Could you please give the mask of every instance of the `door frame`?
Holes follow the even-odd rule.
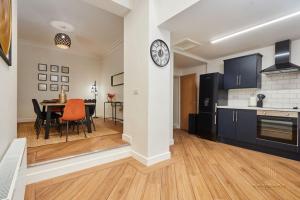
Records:
[[[178,129],[182,128],[181,127],[181,81],[180,77],[182,76],[178,75],[177,75],[172,78],[174,79],[178,79],[178,84],[177,89],[178,89],[177,93],[178,95],[177,97],[178,101],[178,105],[176,106],[178,111],[177,123],[175,125],[173,120],[173,128]],[[175,81],[173,81],[173,89],[174,89]],[[174,110],[173,111],[173,116],[174,114]],[[174,95],[174,90],[173,92]],[[174,109],[174,107],[172,108]]]

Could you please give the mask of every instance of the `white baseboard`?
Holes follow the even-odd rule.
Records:
[[[169,145],[171,145],[169,146],[174,145],[174,139],[172,138],[170,138]]]
[[[132,142],[132,137],[128,135],[123,133],[122,136],[122,140],[123,140],[129,143],[130,145]]]
[[[180,125],[178,124],[173,124],[173,128],[178,129],[180,129]]]
[[[92,153],[74,157],[67,159],[57,161],[34,166],[27,169],[26,178],[26,183],[29,184],[49,179],[59,176],[67,174],[92,167],[121,159],[131,156],[131,147],[129,146],[122,147],[110,150]]]
[[[134,158],[143,164],[147,166],[150,166],[159,162],[170,159],[171,157],[171,153],[169,152],[164,153],[154,156],[150,157],[146,157],[132,150],[132,157]]]
[[[21,123],[30,122],[35,122],[36,119],[34,118],[18,118],[17,121],[17,123]]]

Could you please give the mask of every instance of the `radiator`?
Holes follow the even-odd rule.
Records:
[[[11,144],[2,159],[0,163],[0,200],[8,200],[23,199],[24,197],[25,186],[24,175],[26,169],[27,163],[26,158],[27,160],[26,151],[26,139],[21,138],[19,139],[15,139]]]

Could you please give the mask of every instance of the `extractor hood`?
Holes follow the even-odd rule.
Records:
[[[283,73],[300,71],[300,66],[294,64],[290,62],[291,50],[290,46],[291,42],[290,40],[284,40],[286,41],[277,42],[275,45],[275,65],[269,67],[261,71],[261,73],[268,74]]]

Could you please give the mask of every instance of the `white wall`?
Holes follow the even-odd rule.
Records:
[[[32,104],[31,99],[35,98],[39,100],[58,98],[59,91],[49,91],[50,83],[49,79],[50,77],[49,64],[55,64],[61,66],[69,66],[69,80],[70,78],[69,86],[70,90],[67,94],[67,98],[94,98],[91,92],[91,86],[96,79],[98,88],[99,88],[101,80],[101,65],[100,60],[90,57],[84,57],[72,54],[64,53],[51,49],[37,46],[20,41],[18,45],[18,61],[19,65],[18,76],[18,121],[32,121],[35,116]],[[48,64],[48,91],[44,92],[42,91],[38,91],[38,63],[44,63]],[[99,114],[103,104],[98,103],[97,111]]]
[[[124,134],[132,138],[131,145],[133,149],[143,155],[147,156],[148,152],[147,150],[148,142],[147,138],[148,130],[148,74],[147,70],[148,64],[148,59],[145,55],[149,55],[148,44],[148,33],[149,29],[148,14],[149,14],[147,1],[134,1],[131,12],[124,18],[124,76],[125,81],[124,92]]]
[[[100,65],[101,69],[101,75],[100,73],[101,78],[99,90],[99,94],[100,106],[99,103],[100,116],[103,116],[103,110],[104,112],[103,103],[105,101],[107,101],[107,93],[112,93],[116,94],[115,99],[113,100],[123,102],[123,95],[124,87],[123,85],[119,86],[116,86],[112,87],[111,84],[111,76],[119,73],[124,72],[124,48],[123,44],[117,47],[112,53],[103,58]],[[106,117],[110,117],[111,115],[111,106],[107,104],[106,109]],[[117,118],[123,118],[123,111],[118,108],[117,111]]]
[[[261,93],[265,94],[266,98],[264,101],[264,106],[269,107],[275,107],[290,108],[296,106],[300,107],[300,73],[286,73],[288,74],[281,73],[283,74],[266,75],[262,74],[262,89],[237,89],[229,90],[229,105],[242,106],[247,106],[249,97],[256,94]],[[214,60],[208,63],[208,72],[217,71],[223,73],[224,71],[224,67],[223,60],[236,57],[255,53],[259,53],[263,55],[262,62],[262,67],[263,69],[273,65],[275,63],[274,54],[275,54],[274,45],[266,47],[239,53]],[[300,40],[292,41],[291,50],[292,54],[291,57],[291,62],[295,64],[300,65]]]
[[[170,47],[170,33],[166,31],[158,29],[157,24],[157,18],[156,7],[159,1],[143,0],[144,1],[134,0],[131,12],[124,18],[124,61],[125,77],[124,100],[125,104],[124,109],[124,134],[129,135],[132,139],[132,148],[135,153],[135,157],[145,164],[151,164],[170,157],[169,146],[173,123],[172,122],[172,102],[173,98],[172,93],[172,88],[173,76],[170,64],[162,68],[156,66],[152,61],[149,54],[149,49],[152,41],[159,38],[164,40]]]
[[[4,153],[13,139],[16,137],[17,129],[16,131],[17,125],[17,1],[12,1],[12,60],[12,66],[8,67],[6,63],[0,57],[0,91],[1,95],[0,106],[0,128],[1,132],[0,141],[0,161]]]

